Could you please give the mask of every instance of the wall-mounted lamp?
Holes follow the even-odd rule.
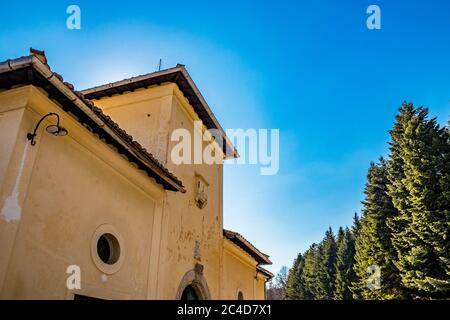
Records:
[[[67,135],[68,131],[64,128],[59,125],[60,119],[58,114],[54,113],[48,113],[48,114],[42,117],[37,124],[33,132],[34,133],[27,133],[27,139],[31,141],[31,145],[35,146],[36,142],[35,140],[34,140],[36,136],[36,132],[39,127],[39,126],[44,119],[50,116],[55,116],[57,117],[57,121],[56,125],[51,125],[47,126],[46,130],[47,132],[56,136],[63,136]]]

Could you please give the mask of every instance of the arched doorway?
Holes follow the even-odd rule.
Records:
[[[203,266],[200,264],[196,264],[194,268],[186,273],[181,280],[178,290],[176,298],[178,300],[207,300],[211,299],[209,289],[205,278],[203,274]]]
[[[188,285],[183,291],[181,298],[181,300],[185,301],[190,300],[200,300],[196,291],[192,285]]]

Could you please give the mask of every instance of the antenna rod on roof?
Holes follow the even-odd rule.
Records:
[[[161,58],[159,59],[158,70],[156,71],[161,71],[162,59]]]

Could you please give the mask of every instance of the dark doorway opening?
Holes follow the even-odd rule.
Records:
[[[184,290],[182,294],[181,300],[185,301],[188,300],[199,300],[199,297],[196,291],[193,286],[189,285],[184,289]]]

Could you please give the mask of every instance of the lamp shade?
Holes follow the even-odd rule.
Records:
[[[50,125],[48,126],[47,126],[46,130],[48,133],[56,135],[56,134],[59,130],[59,127],[56,125]]]
[[[54,135],[61,136],[66,136],[68,133],[67,129],[64,129],[66,128],[60,126],[58,132]]]
[[[60,126],[56,125],[48,125],[46,129],[47,132],[56,136],[63,136],[67,135],[68,131],[64,128]]]

